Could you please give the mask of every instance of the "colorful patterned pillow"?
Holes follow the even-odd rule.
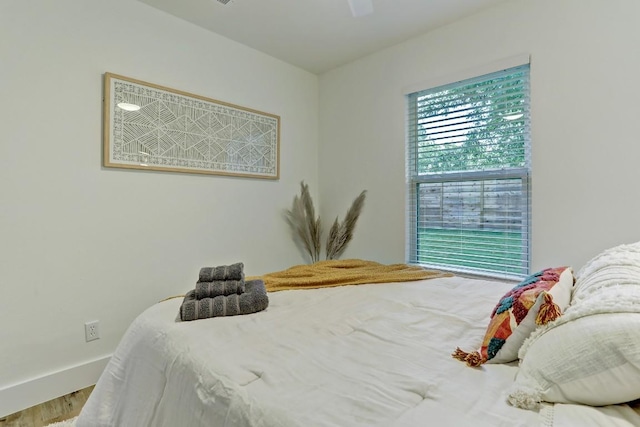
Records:
[[[558,267],[546,269],[529,276],[503,296],[491,314],[491,320],[479,351],[468,353],[459,348],[451,355],[457,359],[465,362],[470,366],[476,367],[484,363],[506,363],[518,359],[518,351],[525,340],[537,327],[557,318],[570,303],[572,290],[574,283],[573,271],[571,267]]]

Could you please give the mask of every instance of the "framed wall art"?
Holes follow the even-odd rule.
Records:
[[[103,165],[107,167],[239,176],[279,180],[280,116],[270,114],[110,73],[104,73],[104,118]]]

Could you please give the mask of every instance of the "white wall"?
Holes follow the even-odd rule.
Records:
[[[326,73],[320,77],[320,145],[319,156],[321,215],[328,218],[344,212],[351,200],[362,189],[369,189],[367,202],[352,242],[344,255],[389,262],[405,262],[405,110],[404,89],[423,82],[481,67],[497,60],[525,53],[531,54],[531,70],[533,199],[532,230],[532,269],[567,263],[578,268],[602,249],[615,245],[640,240],[638,184],[640,180],[638,129],[640,85],[640,32],[638,28],[640,1],[634,0],[515,0]]]
[[[181,294],[194,286],[200,267],[244,261],[246,275],[266,273],[305,261],[291,240],[282,215],[304,179],[317,194],[318,77],[133,0],[85,0],[33,1],[8,0],[0,4],[0,416],[24,402],[13,399],[20,384],[107,356],[112,352],[131,320],[146,308],[165,297]],[[108,169],[101,167],[102,133],[102,74],[108,71],[281,116],[281,178],[277,181],[217,176]],[[102,339],[85,344],[84,322],[99,319]],[[58,381],[57,393],[67,393],[64,377],[53,375]]]

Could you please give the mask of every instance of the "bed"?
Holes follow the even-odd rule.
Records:
[[[476,348],[484,336],[497,301],[514,287],[514,283],[454,276],[417,280],[271,292],[266,310],[246,315],[216,317],[187,322],[178,321],[182,298],[170,298],[147,309],[129,327],[76,422],[78,427],[114,426],[153,427],[199,426],[252,427],[459,426],[612,426],[627,427],[640,425],[640,406],[631,404],[597,406],[542,402],[536,409],[522,409],[507,402],[519,369],[519,362],[483,364],[472,368],[451,356],[456,348]]]

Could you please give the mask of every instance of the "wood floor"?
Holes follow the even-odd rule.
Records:
[[[43,427],[49,424],[66,420],[77,416],[84,405],[94,387],[94,385],[61,397],[27,409],[0,419],[0,427]]]

